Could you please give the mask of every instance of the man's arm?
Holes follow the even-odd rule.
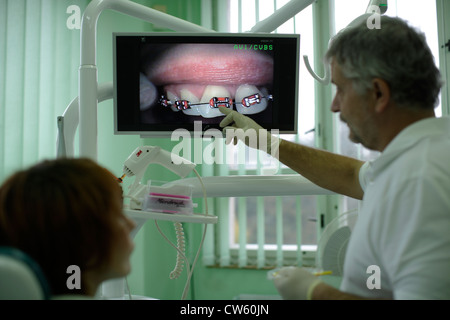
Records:
[[[267,143],[264,150],[273,155],[278,155],[280,161],[312,182],[319,186],[332,191],[358,199],[362,199],[363,193],[359,180],[359,170],[364,162],[325,151],[312,148],[273,137],[264,129],[252,119],[230,109],[221,106],[219,110],[227,116],[219,123],[226,133],[227,143],[230,143],[233,139],[236,144],[238,139],[243,138],[229,133],[226,129],[241,129],[244,131],[251,130],[260,135],[262,130],[265,134],[264,137],[267,137]],[[257,144],[249,147],[260,149],[262,147]],[[277,150],[271,150],[274,148],[280,148]],[[244,138],[243,142],[248,144]]]
[[[307,179],[321,187],[332,191],[358,199],[362,199],[364,193],[360,185],[359,178],[359,171],[364,162],[359,160],[336,154],[330,152],[309,147],[281,139],[279,147],[279,160],[286,165]]]

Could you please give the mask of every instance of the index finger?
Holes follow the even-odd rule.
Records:
[[[219,107],[219,109],[222,113],[226,114],[225,118],[220,122],[219,126],[221,127],[225,127],[231,124],[235,121],[234,118],[234,114],[233,110],[229,109],[225,107]]]
[[[219,106],[218,108],[220,112],[226,115],[230,114],[233,110],[230,108],[225,107],[223,106]]]

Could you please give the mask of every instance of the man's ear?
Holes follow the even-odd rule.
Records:
[[[386,81],[382,79],[378,78],[374,78],[372,82],[373,95],[375,103],[375,112],[380,113],[384,111],[389,104],[391,99],[390,88]]]

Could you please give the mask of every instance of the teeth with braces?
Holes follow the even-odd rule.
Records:
[[[242,102],[236,105],[236,109],[239,113],[246,114],[255,114],[264,111],[267,107],[269,100],[272,100],[272,96],[268,94],[267,88],[263,88],[259,89],[256,86],[248,84],[240,85],[237,89],[235,94],[236,100]]]
[[[220,107],[233,108],[233,105],[238,106],[245,108],[249,108],[255,105],[261,104],[265,98],[268,101],[273,101],[273,95],[262,96],[260,93],[256,93],[249,96],[244,97],[241,101],[241,103],[235,103],[232,98],[226,97],[215,97],[211,98],[209,102],[192,103],[187,100],[177,100],[172,101],[168,99],[163,95],[159,98],[159,104],[164,107],[172,107],[178,111],[184,110],[193,109],[197,107],[208,106],[215,109]]]

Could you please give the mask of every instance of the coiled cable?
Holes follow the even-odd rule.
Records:
[[[169,278],[172,279],[177,279],[181,274],[183,270],[183,265],[185,254],[185,243],[183,227],[181,223],[179,222],[174,222],[175,232],[176,232],[177,244],[179,251],[177,251],[177,255],[176,264],[174,270],[170,273]]]
[[[165,235],[160,228],[158,224],[157,220],[155,220],[155,224],[159,232],[162,236],[171,246],[177,250],[177,260],[176,265],[174,269],[170,274],[170,279],[177,279],[171,277],[174,276],[178,277],[181,274],[183,261],[186,263],[187,273],[187,278],[186,282],[181,299],[185,300],[190,286],[190,281],[197,261],[206,236],[206,233],[208,224],[206,222],[204,225],[204,229],[201,241],[199,246],[191,268],[187,258],[185,254],[185,247],[184,232],[182,228],[182,224],[179,222],[174,222],[175,228],[176,228],[177,242],[178,246],[172,243]],[[205,215],[209,215],[208,205],[206,191],[203,181],[196,169],[193,169],[194,172],[198,178],[202,188],[204,201],[205,211]],[[179,224],[181,226],[176,226],[175,224]],[[180,249],[179,244],[182,244]]]

